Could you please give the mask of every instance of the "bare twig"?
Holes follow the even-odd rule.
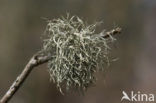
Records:
[[[102,37],[104,38],[108,38],[112,35],[115,35],[121,33],[121,28],[117,27],[119,28],[116,28],[110,31],[106,32],[106,34]]]
[[[33,56],[25,67],[21,74],[18,76],[9,89],[6,93],[2,98],[0,101],[0,103],[7,103],[13,96],[22,85],[28,76],[31,72],[33,68],[38,66],[49,61],[51,59],[53,59],[49,56],[45,56],[41,55],[38,53]],[[102,37],[104,38],[108,38],[111,36],[109,35],[114,35],[119,33],[121,32],[121,28],[118,28],[114,29],[108,32],[105,33],[107,34]]]
[[[47,62],[47,61],[51,59],[50,57],[44,56],[40,56],[37,54],[33,56],[25,67],[21,74],[19,75],[13,83],[10,88],[2,98],[0,101],[0,103],[7,103],[12,97],[21,86],[32,70],[33,68],[37,66]]]

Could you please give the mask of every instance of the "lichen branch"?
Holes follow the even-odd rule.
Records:
[[[14,95],[22,85],[33,69],[33,68],[38,66],[42,64],[53,60],[53,56],[47,54],[46,57],[44,53],[44,55],[40,53],[35,54],[30,60],[21,73],[13,83],[9,89],[0,101],[0,103],[7,103]],[[77,34],[75,31],[74,38],[67,38],[71,41],[71,44],[64,49],[71,49],[71,50],[71,52],[77,52],[73,50],[72,49],[75,48],[78,52],[80,48],[86,50],[84,46],[86,45],[83,42],[82,42],[83,40],[88,41],[86,40],[92,41],[86,35],[85,31],[79,31],[79,29],[86,30],[88,34],[92,34],[93,31],[94,33],[94,26],[96,25],[90,25],[89,27],[85,28],[81,28],[86,25],[83,25],[82,21],[78,18],[78,22],[75,22],[71,25],[75,25],[79,27],[76,28],[77,32]],[[86,68],[88,68],[85,66],[90,66],[88,63],[90,62],[94,67],[94,60],[90,59],[88,54],[87,54],[88,52],[81,51],[79,52],[83,52],[83,55],[79,54],[80,55],[73,56],[77,61],[74,62],[74,64],[68,63],[68,61],[65,61],[67,62],[63,64],[59,64],[61,70],[62,67],[69,69],[68,66],[72,66],[78,67],[81,68],[80,65],[79,63],[84,64],[82,66]],[[70,85],[71,81],[68,79],[72,79],[72,83],[74,81],[75,84],[78,84],[82,85],[81,83],[79,83],[79,79],[82,80],[81,77],[87,75],[84,73],[87,69],[84,70],[84,72],[82,70],[82,74],[79,75],[79,69],[77,68],[74,74],[73,71],[69,71],[73,74],[67,76],[71,76],[70,78],[66,78],[67,82],[67,85]],[[101,35],[102,38],[107,39],[111,38],[112,35],[118,34],[121,32],[121,28],[116,28],[108,32],[105,32],[104,35]],[[74,28],[73,30],[73,26],[69,25],[65,25],[64,24],[65,28],[61,26],[61,28],[59,28],[53,27],[57,29],[56,31],[55,31],[51,28],[49,28],[51,32],[57,32],[58,31],[64,29],[63,31],[68,35],[71,34],[68,32],[72,27],[71,32],[76,29]],[[56,39],[56,35],[54,35],[54,43],[57,43],[57,46],[55,44],[54,48],[50,47],[50,53],[52,54],[56,52],[56,50],[55,49],[58,49],[58,52],[61,52],[59,47],[62,42],[57,42],[60,41],[58,36]],[[78,49],[78,47],[76,47],[72,46],[73,41],[82,43]],[[49,65],[50,67],[54,67],[50,69],[51,74],[56,72],[58,73],[56,69],[53,71],[55,67],[55,62],[53,66]],[[95,49],[98,51],[91,55],[93,55],[97,54],[100,50],[100,48],[91,48],[92,50]],[[84,83],[85,86],[89,86],[87,85],[87,81],[85,81],[85,79],[84,78],[82,82],[86,82],[86,83]],[[79,40],[82,39],[81,41],[75,41],[74,40],[75,37],[79,39]],[[48,45],[43,48],[49,48],[50,45],[48,43]],[[90,79],[92,74],[87,77],[89,79]],[[62,79],[61,78],[57,77],[58,81]],[[68,60],[70,57],[70,54],[66,54],[69,56]],[[50,23],[50,26],[54,24]],[[81,35],[82,32],[85,35]],[[51,41],[52,41],[53,37],[52,39],[48,39]],[[87,45],[88,46],[93,46],[91,45]],[[64,72],[65,72],[65,70],[61,71]],[[81,24],[81,25],[77,25],[77,24]],[[82,37],[82,36],[86,36],[86,37]],[[67,58],[64,58],[61,60],[65,59]],[[62,23],[62,20],[61,22],[58,23]],[[80,35],[78,34],[79,32],[80,34]],[[74,35],[70,36],[72,37]],[[55,50],[55,51],[53,51],[51,50]],[[83,56],[86,55],[86,57]],[[91,72],[93,72],[92,69]],[[46,42],[47,43],[50,41]],[[55,47],[59,46],[56,48]],[[56,26],[55,24],[54,26]],[[79,26],[83,26],[81,27]],[[61,33],[63,33],[62,31]],[[57,39],[57,41],[55,40]],[[101,40],[100,38],[99,40]],[[78,44],[77,46],[79,46]],[[46,52],[45,50],[44,52]],[[62,53],[61,55],[63,55]],[[75,55],[74,53],[73,55]],[[72,60],[71,62],[73,62]],[[72,68],[74,67],[70,67]],[[94,68],[93,66],[92,68]],[[81,62],[78,62],[79,61]],[[67,65],[68,64],[70,65]]]
[[[90,25],[89,25],[77,16],[68,17],[70,16],[68,14],[66,18],[61,18],[50,20],[48,22],[45,34],[46,35],[44,41],[43,46],[43,50],[48,54],[53,55],[54,58],[48,62],[48,70],[50,75],[50,79],[54,81],[53,82],[57,84],[57,86],[61,93],[62,93],[62,88],[66,88],[66,91],[73,90],[71,89],[77,90],[81,92],[85,92],[86,91],[88,87],[92,86],[96,81],[95,72],[100,71],[104,71],[105,67],[110,61],[109,62],[110,44],[115,40],[113,35],[120,33],[121,29],[120,28],[116,28],[110,31],[106,32],[103,31],[99,33],[97,33],[96,29],[99,25],[102,22],[97,22]]]

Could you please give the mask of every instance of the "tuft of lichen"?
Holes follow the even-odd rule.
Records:
[[[100,35],[105,35],[105,32],[97,33],[96,32],[96,28],[99,23],[91,24],[93,25],[88,25],[78,17],[74,16],[70,17],[68,15],[65,19],[64,17],[58,19],[48,20],[48,22],[45,34],[46,34],[46,38],[44,40],[43,50],[49,55],[52,56],[53,59],[48,62],[48,69],[50,76],[51,80],[56,83],[58,88],[62,92],[61,88],[66,88],[66,90],[73,89],[73,88],[78,90],[85,91],[85,90],[96,82],[95,72],[99,71],[100,70],[104,70],[105,66],[106,66],[105,62],[108,62],[108,58],[109,48],[108,44],[113,41],[112,40],[104,38]]]

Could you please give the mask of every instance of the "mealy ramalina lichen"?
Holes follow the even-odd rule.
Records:
[[[93,25],[88,25],[78,17],[74,16],[70,17],[68,15],[65,19],[64,17],[58,19],[48,20],[48,22],[45,34],[46,34],[46,38],[44,40],[43,50],[50,56],[52,56],[53,59],[48,62],[48,70],[50,74],[50,78],[56,83],[58,88],[59,88],[60,92],[62,92],[61,88],[66,88],[66,90],[73,89],[79,90],[83,92],[84,91],[96,81],[95,72],[100,71],[98,70],[103,71],[106,66],[106,62],[110,62],[109,61],[108,57],[109,49],[108,43],[112,42],[112,39],[106,39],[101,36],[106,34],[104,33],[106,32],[96,33],[96,28],[99,23],[91,24]]]

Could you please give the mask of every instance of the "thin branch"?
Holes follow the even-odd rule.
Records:
[[[2,98],[0,101],[0,103],[7,103],[12,97],[16,92],[22,85],[32,70],[33,68],[37,66],[47,62],[47,61],[51,59],[52,58],[50,58],[46,56],[42,57],[37,54],[33,56],[25,67],[21,74],[19,75],[13,83],[10,88]]]
[[[104,38],[108,38],[112,35],[120,34],[121,32],[121,28],[117,27],[119,28],[116,28],[110,31],[106,32],[106,34],[102,37]]]
[[[13,96],[22,85],[26,79],[33,69],[33,68],[38,66],[49,61],[51,59],[53,59],[49,56],[45,56],[41,55],[38,53],[33,56],[25,67],[21,74],[18,76],[9,89],[6,93],[2,98],[0,101],[0,103],[7,103]],[[104,38],[108,38],[112,35],[119,34],[121,32],[121,28],[118,28],[114,29],[108,32],[105,33],[107,34],[102,37]]]

